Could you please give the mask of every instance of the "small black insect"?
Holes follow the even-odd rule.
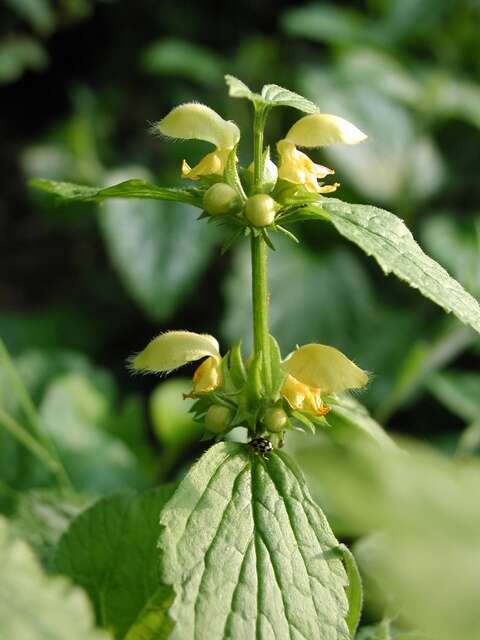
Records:
[[[250,441],[249,445],[253,451],[265,457],[267,453],[271,452],[273,450],[273,446],[271,442],[267,439],[262,437],[257,437]]]

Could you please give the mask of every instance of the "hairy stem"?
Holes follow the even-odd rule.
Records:
[[[272,382],[270,362],[270,342],[268,316],[268,248],[262,236],[252,234],[251,241],[252,287],[252,299],[254,346],[255,355],[261,355],[263,366],[263,373],[266,386],[269,390]],[[260,193],[263,171],[263,140],[266,115],[266,111],[255,109],[253,130],[254,150],[254,193]]]

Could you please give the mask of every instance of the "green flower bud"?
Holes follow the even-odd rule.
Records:
[[[275,201],[269,196],[265,194],[257,194],[247,199],[245,213],[247,218],[251,224],[257,227],[262,227],[267,226],[273,223],[275,216]]]
[[[208,430],[215,434],[219,434],[225,431],[228,427],[232,418],[232,412],[226,407],[219,405],[212,405],[208,410],[205,417],[205,425]]]
[[[238,202],[238,197],[236,191],[231,187],[228,184],[219,182],[211,186],[204,195],[203,200],[203,206],[206,212],[213,216],[227,214]]]
[[[269,408],[265,411],[263,420],[266,428],[269,432],[278,433],[284,430],[286,426],[288,421],[288,417],[285,411],[278,407]]]

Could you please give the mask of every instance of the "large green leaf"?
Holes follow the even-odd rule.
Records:
[[[142,200],[109,200],[104,205],[99,215],[100,224],[111,259],[129,293],[153,320],[166,319],[194,288],[202,272],[206,267],[218,238],[218,228],[195,219],[194,211],[183,204],[172,204]],[[122,170],[111,175],[111,179],[119,179],[126,172]]]
[[[182,202],[196,206],[201,206],[201,196],[197,189],[187,189],[167,188],[156,186],[142,179],[135,179],[125,180],[111,186],[101,188],[43,179],[35,178],[28,183],[31,187],[41,190],[67,200],[89,202],[100,202],[107,199],[116,198],[130,198],[162,200]]]
[[[347,575],[338,556],[338,544],[321,510],[311,498],[300,472],[287,456],[277,451],[270,454],[268,460],[250,452],[245,445],[221,443],[212,447],[190,471],[162,512],[160,521],[163,528],[159,543],[162,550],[162,578],[165,583],[176,585],[177,597],[170,612],[176,623],[172,638],[184,640],[203,638],[218,640],[225,638],[321,638],[325,640],[347,640],[350,636],[346,621],[348,606],[346,595]]]
[[[172,494],[173,487],[165,486],[139,494],[122,494],[102,499],[75,519],[61,539],[54,559],[56,568],[61,573],[67,575],[88,592],[94,604],[98,622],[103,626],[112,630],[116,638],[127,638],[131,640],[160,640],[172,625],[166,617],[165,608],[172,599],[172,590],[161,584],[159,574],[158,553],[156,547],[159,531],[158,519],[163,506]]]
[[[441,307],[447,312],[451,312],[463,322],[480,332],[480,307],[477,301],[435,261],[425,254],[401,219],[386,210],[368,205],[357,205],[345,203],[335,199],[326,199],[316,208],[320,216],[323,212],[326,217],[335,227],[339,233],[359,246],[368,255],[373,256],[386,274],[393,273]]]
[[[2,568],[0,574],[0,638],[7,640],[91,640],[107,640],[111,637],[103,632],[93,628],[93,615],[86,596],[80,589],[74,587],[64,578],[50,578],[43,573],[31,550],[25,542],[13,538],[4,520],[0,518],[0,564]]]

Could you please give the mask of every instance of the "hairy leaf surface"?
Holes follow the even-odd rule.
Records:
[[[250,451],[244,444],[220,443],[211,448],[190,471],[162,512],[160,523],[163,527],[159,543],[162,553],[162,579],[167,584],[175,584],[178,595],[170,614],[176,623],[172,638],[184,640],[207,638],[214,640],[226,638],[321,638],[325,640],[347,640],[350,636],[347,624],[348,604],[346,595],[347,575],[338,554],[338,544],[322,512],[312,499],[296,466],[285,454],[275,451],[266,460]]]

